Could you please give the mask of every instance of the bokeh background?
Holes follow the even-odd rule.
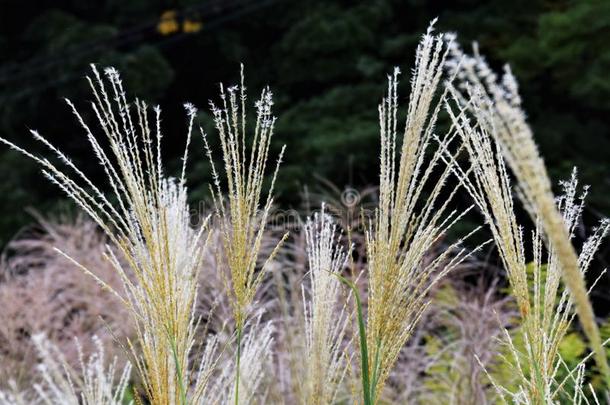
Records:
[[[331,181],[339,190],[347,186],[360,189],[376,183],[378,139],[377,104],[384,92],[386,75],[395,66],[403,67],[403,100],[408,96],[408,75],[417,41],[432,19],[438,17],[437,30],[456,32],[464,48],[474,41],[497,69],[508,62],[519,80],[526,110],[554,181],[568,177],[573,166],[578,166],[583,183],[592,185],[586,216],[591,222],[610,213],[610,1],[497,0],[481,2],[470,0],[438,1],[411,0],[345,1],[304,0],[213,0],[151,1],[145,0],[67,1],[1,0],[0,7],[0,135],[33,151],[43,151],[31,138],[27,129],[37,129],[95,178],[101,178],[83,133],[62,98],[68,97],[85,110],[91,97],[85,79],[90,63],[119,68],[130,94],[161,106],[163,113],[164,148],[166,163],[177,171],[185,137],[186,117],[182,104],[188,101],[199,107],[198,124],[213,135],[207,100],[217,97],[219,82],[234,83],[239,79],[239,64],[244,62],[251,103],[262,86],[269,84],[275,95],[275,112],[279,119],[273,148],[287,144],[286,161],[279,175],[277,190],[279,204],[286,207],[301,205],[302,189]],[[34,221],[28,208],[49,215],[73,209],[62,194],[45,180],[33,162],[0,145],[0,248],[21,229]],[[193,200],[205,198],[210,171],[198,136],[192,146],[188,184]],[[606,249],[597,268],[605,266]]]

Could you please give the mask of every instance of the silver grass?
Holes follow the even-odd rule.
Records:
[[[0,404],[5,405],[38,404],[45,405],[125,405],[125,395],[131,372],[131,366],[128,362],[120,371],[116,358],[106,367],[104,349],[100,341],[94,336],[93,340],[98,349],[85,361],[80,344],[76,341],[80,360],[80,367],[82,371],[78,373],[68,364],[63,354],[57,347],[50,343],[44,335],[39,334],[32,337],[41,361],[38,366],[41,382],[34,384],[31,392],[21,393],[14,393],[0,392]]]
[[[89,269],[71,259],[79,267],[116,295],[129,310],[136,328],[137,343],[128,341],[133,360],[143,382],[147,398],[154,404],[176,404],[185,402],[188,387],[193,379],[189,362],[189,353],[194,343],[194,315],[199,264],[205,241],[206,224],[198,230],[191,229],[184,177],[185,158],[179,182],[165,177],[161,162],[161,149],[160,108],[154,108],[155,129],[151,129],[149,122],[149,111],[145,103],[138,100],[131,104],[127,102],[120,77],[116,70],[111,68],[105,70],[106,81],[93,65],[93,78],[87,78],[94,96],[91,107],[97,118],[107,146],[103,147],[71,101],[67,102],[83,129],[97,159],[105,173],[116,200],[115,204],[74,165],[70,159],[34,130],[32,135],[56,154],[65,169],[60,169],[45,157],[37,157],[4,139],[0,140],[38,162],[47,178],[57,185],[87,213],[107,235],[114,248],[107,251],[106,257],[122,280],[122,290],[116,290],[96,275],[95,269]],[[189,140],[195,110],[187,106]]]
[[[269,391],[269,384],[276,383],[268,378],[268,372],[271,367],[274,329],[273,324],[262,320],[263,313],[260,311],[249,318],[244,326],[241,352],[239,390],[235,391],[234,387],[237,363],[233,353],[224,353],[218,361],[216,369],[207,387],[206,394],[198,403],[213,404],[226,404],[230,403],[245,404],[266,404]]]
[[[267,403],[265,399],[267,395],[266,388],[263,383],[270,364],[274,329],[272,324],[268,322],[263,324],[258,318],[255,324],[251,327],[249,333],[246,333],[242,342],[242,356],[239,373],[241,377],[239,381],[240,385],[239,393],[239,397],[236,397],[236,391],[231,389],[227,403],[237,403],[243,405],[258,403],[262,404]],[[232,372],[236,375],[236,370]]]
[[[323,204],[321,212],[308,219],[304,229],[307,245],[307,254],[309,266],[308,276],[310,284],[309,293],[303,286],[303,307],[305,350],[301,372],[301,404],[327,404],[334,403],[347,369],[347,363],[342,345],[348,324],[349,318],[344,304],[340,302],[341,283],[337,277],[347,264],[348,254],[339,244],[340,235],[337,234],[336,226],[329,215],[325,213]]]
[[[115,288],[120,288],[121,282],[113,267],[103,258],[108,241],[93,222],[80,215],[74,220],[62,220],[58,222],[37,218],[39,225],[19,235],[6,246],[5,260],[0,261],[0,345],[0,390],[9,379],[13,379],[21,387],[30,386],[36,375],[35,368],[37,353],[30,336],[41,332],[59,349],[72,367],[77,368],[79,361],[74,339],[78,339],[86,357],[96,349],[91,338],[94,334],[103,344],[109,359],[125,352],[114,341],[134,334],[129,318],[129,313],[117,297],[101,288],[95,281],[54,250],[58,248],[89,268],[95,268],[98,275]]]
[[[235,387],[234,404],[240,403],[239,389],[243,385],[240,381],[242,334],[256,293],[262,282],[270,262],[274,258],[287,233],[263,261],[262,267],[258,268],[261,250],[264,240],[265,225],[268,221],[273,202],[272,195],[275,181],[284,150],[280,152],[271,180],[267,196],[263,198],[263,189],[271,140],[273,135],[275,118],[272,114],[273,96],[268,87],[263,90],[259,100],[255,103],[257,116],[253,131],[252,147],[247,148],[246,119],[246,95],[242,65],[241,74],[241,85],[229,87],[225,92],[224,85],[220,86],[221,107],[210,102],[216,128],[220,139],[226,182],[227,204],[225,205],[221,180],[212,158],[212,153],[207,141],[206,135],[202,133],[206,151],[212,168],[214,186],[210,186],[222,241],[222,249],[218,249],[218,262],[228,269],[228,275],[223,273],[226,292],[232,307],[236,330],[237,340]]]
[[[561,270],[560,253],[552,242],[548,241],[548,255],[543,254],[542,232],[539,221],[532,236],[533,264],[527,265],[522,230],[517,222],[514,209],[510,181],[502,154],[494,145],[492,132],[496,130],[496,126],[480,93],[471,93],[467,110],[460,104],[459,95],[450,87],[454,100],[453,104],[447,104],[447,109],[454,123],[454,128],[470,158],[470,168],[466,172],[456,165],[452,166],[481,211],[496,243],[519,309],[521,318],[520,332],[524,343],[525,353],[519,353],[507,331],[507,341],[513,360],[515,374],[518,378],[518,391],[499,390],[503,397],[507,393],[512,402],[532,404],[556,403],[562,385],[555,380],[559,362],[559,344],[566,333],[572,319],[573,297],[561,288]],[[557,209],[561,216],[569,239],[573,237],[575,228],[582,212],[584,196],[577,197],[577,182],[575,171],[569,182],[563,183],[565,194],[557,199]],[[577,262],[581,276],[585,272],[595,252],[609,229],[608,221],[602,221],[601,225],[585,243]],[[469,118],[468,111],[475,117],[473,124]],[[453,160],[449,154],[447,160]]]
[[[369,270],[368,318],[366,327],[370,375],[378,374],[378,383],[373,396],[378,398],[393,365],[427,305],[427,294],[432,285],[464,259],[463,250],[450,257],[459,242],[430,262],[424,262],[426,254],[465,212],[448,211],[448,205],[456,191],[449,191],[447,196],[440,197],[451,171],[447,168],[441,169],[436,184],[431,184],[431,174],[442,164],[440,148],[427,155],[431,151],[430,144],[435,138],[434,129],[445,94],[435,103],[443,72],[443,65],[447,54],[442,35],[432,35],[432,25],[423,37],[417,49],[402,147],[397,146],[398,95],[397,90],[398,69],[389,77],[388,95],[379,107],[381,143],[379,190],[379,205],[369,229],[365,232]],[[426,185],[433,187],[427,196],[423,192]],[[442,145],[449,140],[439,140]]]
[[[216,128],[221,142],[227,190],[227,205],[225,206],[221,180],[213,161],[206,135],[203,134],[207,154],[211,164],[215,184],[211,188],[222,238],[222,262],[227,264],[230,278],[226,281],[237,328],[243,327],[256,292],[264,276],[267,264],[276,255],[278,244],[264,261],[261,271],[256,272],[266,224],[273,204],[272,192],[284,149],[280,153],[266,198],[263,197],[263,188],[269,151],[275,120],[271,110],[273,103],[272,94],[268,88],[263,90],[256,104],[257,117],[253,132],[252,147],[247,151],[245,108],[246,97],[242,65],[241,86],[232,86],[225,91],[224,86],[220,86],[221,107],[210,102]]]
[[[555,204],[550,181],[546,168],[533,137],[533,133],[527,122],[526,115],[522,109],[517,82],[507,65],[504,70],[504,74],[499,78],[490,68],[475,46],[474,56],[464,54],[450,35],[449,40],[452,55],[447,64],[450,74],[457,77],[462,93],[454,92],[462,108],[469,109],[472,104],[468,95],[463,93],[476,93],[481,102],[479,108],[488,110],[488,116],[479,124],[493,126],[493,131],[490,131],[506,161],[517,178],[522,200],[535,221],[539,220],[544,232],[544,238],[557,252],[557,258],[561,265],[561,275],[572,295],[577,313],[594,352],[596,361],[606,380],[606,385],[610,384],[610,372],[591,304],[588,298],[585,280],[579,268],[578,256],[570,240],[569,233]]]

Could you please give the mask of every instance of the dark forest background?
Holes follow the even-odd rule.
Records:
[[[43,149],[32,141],[27,129],[38,129],[96,178],[96,168],[83,133],[62,98],[68,97],[84,110],[91,97],[84,77],[89,71],[89,63],[119,68],[130,94],[162,106],[165,159],[177,171],[185,137],[186,117],[182,104],[188,100],[200,108],[199,124],[213,135],[207,101],[217,96],[219,82],[234,83],[239,79],[239,62],[244,62],[251,103],[262,86],[269,84],[275,95],[275,113],[279,117],[274,148],[287,144],[286,160],[278,180],[278,200],[284,207],[299,205],[302,188],[328,179],[338,187],[360,188],[376,183],[378,139],[377,104],[384,92],[386,75],[395,66],[403,67],[403,101],[408,95],[408,79],[416,42],[434,17],[439,17],[437,30],[456,32],[465,49],[476,39],[481,50],[498,69],[507,61],[519,80],[526,109],[554,181],[568,177],[573,166],[578,166],[582,183],[593,185],[586,215],[592,218],[610,214],[610,1],[497,0],[493,1],[384,0],[365,2],[308,0],[149,1],[143,0],[69,1],[1,0],[0,5],[0,135],[37,152]],[[0,247],[21,228],[34,220],[26,208],[45,213],[61,212],[69,207],[62,194],[45,180],[33,162],[2,146],[0,154]],[[194,199],[205,198],[210,172],[198,137],[191,148],[189,184]]]

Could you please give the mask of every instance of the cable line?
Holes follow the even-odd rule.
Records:
[[[153,30],[159,23],[161,19],[157,18],[154,20],[150,20],[131,29],[120,33],[115,37],[80,45],[74,46],[51,58],[38,56],[25,63],[21,63],[17,65],[12,65],[6,68],[0,68],[0,83],[22,80],[35,76],[40,72],[47,70],[57,65],[63,64],[68,60],[82,57],[89,54],[94,53],[107,47],[117,48],[135,41],[141,40],[147,32],[158,32]],[[209,12],[214,6],[218,6],[206,16],[216,15],[229,8],[257,2],[256,0],[237,0],[231,1],[215,0],[217,1],[208,2],[175,12],[177,17],[187,15],[194,12]],[[12,71],[18,69],[19,73],[11,74]],[[218,7],[220,5],[224,7]]]

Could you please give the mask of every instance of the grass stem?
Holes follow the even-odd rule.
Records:
[[[239,405],[239,394],[240,372],[241,349],[242,328],[243,327],[239,326],[237,328],[237,341],[236,364],[236,368],[235,391],[235,405]]]
[[[375,398],[375,387],[371,385],[369,373],[368,352],[368,348],[366,334],[366,328],[363,314],[362,305],[359,292],[355,285],[344,277],[335,273],[331,273],[336,277],[353,291],[355,297],[357,310],[360,348],[361,366],[361,376],[363,395],[363,399],[364,405],[373,405]],[[376,364],[372,379],[377,380],[377,370],[378,364]],[[378,358],[379,350],[377,350],[375,363],[378,363]],[[374,384],[376,386],[376,380]]]

